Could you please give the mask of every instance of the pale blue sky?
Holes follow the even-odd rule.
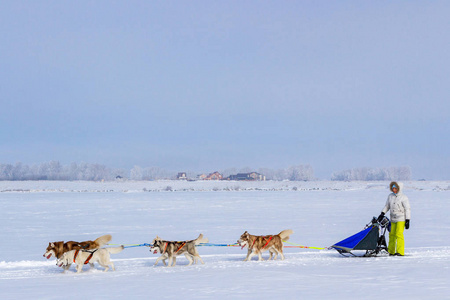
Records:
[[[450,100],[450,1],[200,1],[0,1],[0,163],[22,162],[29,164],[58,160],[62,163],[79,162],[100,163],[119,168],[156,166],[177,171],[189,170],[210,171],[232,167],[281,168],[301,164],[310,164],[319,178],[328,179],[334,171],[359,167],[411,166],[414,179],[450,179]]]

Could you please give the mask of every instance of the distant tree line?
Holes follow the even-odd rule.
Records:
[[[177,172],[168,171],[157,167],[153,167],[143,168],[139,166],[135,166],[130,170],[110,168],[104,165],[88,163],[72,163],[68,165],[63,165],[58,161],[51,161],[38,164],[30,165],[23,164],[19,162],[15,164],[0,164],[0,180],[9,180],[13,181],[26,180],[78,180],[97,181],[104,180],[108,181],[118,179],[144,180],[175,179]],[[349,181],[358,180],[365,181],[378,180],[382,181],[387,180],[411,180],[411,171],[410,167],[390,167],[388,168],[357,168],[333,173],[331,179],[338,181]],[[233,168],[218,171],[225,177],[233,174],[242,173],[249,173],[255,171],[265,176],[267,180],[284,181],[282,180],[297,181],[309,181],[316,180],[313,168],[309,165],[296,165],[283,169],[260,168],[256,170],[248,167],[239,169]],[[199,172],[187,172],[189,178],[196,178]],[[210,170],[207,174],[217,170]]]
[[[351,169],[333,173],[331,179],[337,181],[378,181],[401,180],[411,180],[411,170],[409,166],[404,166],[400,167],[374,168],[359,168]]]
[[[91,181],[123,179],[142,180],[175,179],[177,172],[173,172],[162,169],[158,167],[152,167],[144,168],[139,166],[135,166],[130,170],[110,168],[104,165],[87,163],[72,163],[68,165],[63,165],[58,161],[51,161],[38,164],[30,165],[23,164],[19,162],[15,164],[0,164],[0,180],[9,180],[13,181],[28,180],[84,180]],[[264,175],[267,180],[277,180],[306,181],[315,180],[313,168],[309,165],[296,165],[283,169],[277,169],[261,168],[255,171]],[[233,174],[242,173],[248,173],[256,170],[247,167],[240,169],[232,168],[220,171],[225,177]],[[199,172],[187,172],[189,178],[196,178]],[[207,174],[216,170],[211,170],[205,173]]]
[[[11,164],[0,164],[0,180],[71,180],[86,180],[90,181],[107,180],[111,180],[118,176],[125,176],[126,171],[122,170],[112,169],[100,164],[78,163],[72,163],[69,165],[63,165],[58,161],[51,161],[29,166],[20,162],[13,165]]]
[[[153,167],[143,168],[139,166],[135,166],[130,170],[129,174],[129,178],[128,176],[126,177],[132,180],[148,180],[169,179],[175,179],[176,176],[175,176],[174,172],[167,171],[158,167]]]

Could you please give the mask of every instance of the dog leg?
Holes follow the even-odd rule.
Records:
[[[252,251],[245,260],[247,261],[251,261],[252,257],[256,255],[256,253]]]
[[[105,264],[99,263],[101,266],[105,268],[103,272],[107,272],[109,269],[109,265]]]
[[[260,251],[258,251],[258,261],[264,261],[264,259],[262,257],[262,252]]]
[[[173,268],[176,264],[176,256],[173,256],[173,262],[172,266]]]
[[[250,256],[252,252],[252,250],[250,249],[248,249],[247,257],[243,260],[246,261],[247,261],[251,259]]]
[[[163,260],[164,265],[166,265],[165,259],[166,260],[164,255],[163,255],[159,257],[158,257],[156,261],[155,262],[154,266],[156,266],[160,260]]]
[[[188,253],[190,254],[192,259],[193,259],[193,264],[197,264],[199,255],[197,251],[192,252],[194,253]],[[196,250],[195,247],[194,250]]]
[[[89,263],[90,267],[91,270],[94,266],[94,263]]]
[[[190,254],[186,253],[184,254],[186,258],[187,258],[189,262],[187,266],[191,266],[194,261],[194,260]]]
[[[108,271],[109,269],[110,264],[112,269],[114,271],[115,271],[115,267],[113,262],[109,260],[111,259],[110,258],[106,258],[104,262],[105,268],[104,272]]]
[[[69,269],[71,265],[72,264],[67,264],[69,265],[63,266],[63,273],[65,273],[68,269],[69,271]]]
[[[167,267],[174,267],[176,264],[176,256],[169,256],[168,260],[168,264]]]
[[[194,256],[195,263],[196,262],[198,261],[196,260],[200,260],[200,261],[203,265],[204,263],[200,256],[198,255]]]
[[[81,273],[82,271],[82,269],[83,265],[78,265],[78,263],[76,267],[77,273]]]
[[[168,263],[167,267],[171,267],[172,265],[173,258],[174,257],[170,256],[168,258]]]
[[[279,252],[275,247],[273,247],[270,249],[269,250],[271,253],[271,258],[273,253],[273,256],[274,254],[273,260],[276,260],[278,256]]]
[[[105,268],[105,269],[104,273],[105,272],[109,270],[109,266],[111,266],[111,268],[114,272],[116,269],[114,266],[114,263],[111,261],[109,261]]]

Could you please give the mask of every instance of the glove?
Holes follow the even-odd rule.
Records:
[[[378,216],[377,221],[379,224],[384,217],[385,215],[385,213],[382,212],[382,213]]]
[[[410,220],[408,219],[406,219],[405,224],[405,229],[409,229],[410,225]]]

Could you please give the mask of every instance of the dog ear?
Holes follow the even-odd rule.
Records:
[[[53,242],[51,243],[48,244],[52,247],[55,247],[54,243]]]

